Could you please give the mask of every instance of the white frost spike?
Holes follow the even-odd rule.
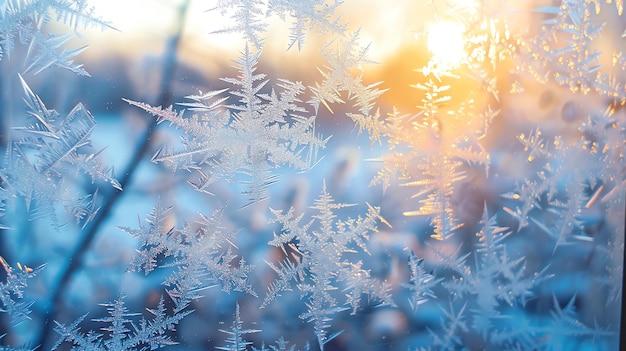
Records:
[[[268,244],[282,249],[286,257],[277,265],[271,262],[267,264],[277,273],[278,277],[269,287],[262,307],[266,306],[286,291],[292,290],[292,284],[300,291],[308,310],[301,314],[299,318],[312,322],[320,347],[336,336],[326,334],[334,315],[352,307],[353,314],[361,303],[362,296],[367,295],[371,299],[386,305],[393,305],[388,284],[371,277],[369,271],[362,268],[362,261],[353,262],[348,258],[357,252],[368,253],[366,243],[370,234],[377,231],[377,221],[382,220],[378,209],[368,205],[368,213],[355,219],[338,220],[336,211],[354,205],[335,203],[324,184],[322,192],[311,209],[315,211],[309,223],[300,223],[305,215],[296,215],[293,208],[285,213],[279,210],[271,210],[276,219],[273,221],[280,223],[282,227],[280,234],[274,234],[274,239]],[[339,301],[340,296],[332,292],[336,290],[342,290],[344,303]],[[296,256],[287,255],[293,251]]]
[[[163,162],[174,170],[183,169],[198,172],[198,178],[189,182],[199,191],[210,193],[210,186],[218,180],[223,180],[245,184],[247,188],[243,192],[247,197],[244,207],[268,198],[268,188],[279,179],[272,170],[286,166],[302,171],[310,169],[316,161],[314,156],[320,148],[324,147],[328,139],[323,139],[315,134],[315,115],[310,115],[299,99],[305,89],[302,83],[280,80],[276,87],[267,93],[261,93],[269,82],[264,74],[256,73],[256,65],[261,51],[253,52],[246,46],[240,58],[235,60],[234,66],[239,72],[238,77],[229,77],[220,79],[234,86],[234,89],[223,89],[186,97],[192,102],[178,103],[196,113],[184,118],[184,110],[178,113],[170,108],[153,107],[144,103],[124,100],[130,104],[137,106],[156,116],[159,122],[167,121],[186,133],[179,148],[162,147],[152,158],[152,162]],[[237,101],[224,106],[228,98],[219,96],[228,90]]]
[[[95,117],[79,102],[62,120],[58,111],[47,108],[41,99],[30,88],[22,76],[18,75],[24,94],[24,101],[28,117],[25,125],[12,128],[12,144],[6,157],[6,167],[0,168],[0,174],[6,199],[24,199],[31,220],[46,217],[51,219],[54,227],[58,229],[61,224],[56,213],[60,203],[76,220],[76,223],[84,225],[91,220],[99,207],[95,204],[97,192],[88,193],[77,191],[73,185],[85,182],[81,178],[89,177],[92,183],[99,181],[108,183],[116,189],[121,190],[121,184],[114,178],[113,169],[102,165],[100,160],[103,149],[95,151],[91,144],[91,134],[96,125]]]

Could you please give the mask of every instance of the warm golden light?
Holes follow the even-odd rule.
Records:
[[[428,49],[433,54],[432,61],[441,69],[452,69],[458,67],[464,57],[464,28],[461,24],[447,21],[440,21],[433,24],[428,27]]]

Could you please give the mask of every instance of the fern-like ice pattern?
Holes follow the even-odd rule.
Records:
[[[270,285],[263,306],[267,305],[278,298],[282,292],[291,289],[292,283],[296,286],[306,300],[307,311],[299,316],[314,324],[314,330],[321,348],[337,334],[329,336],[327,332],[334,315],[348,309],[345,305],[350,305],[355,313],[363,293],[380,302],[392,304],[389,288],[385,283],[371,278],[369,272],[361,267],[362,262],[351,262],[349,258],[351,251],[358,249],[367,252],[366,242],[370,234],[376,231],[378,221],[382,220],[378,209],[368,205],[368,213],[362,218],[335,221],[336,211],[351,205],[334,203],[333,199],[324,186],[321,194],[312,208],[316,213],[310,222],[301,224],[302,215],[296,216],[293,209],[284,213],[279,210],[272,210],[277,222],[281,224],[283,230],[268,244],[281,248],[287,257],[278,265],[268,261],[269,266],[278,274],[278,279]],[[339,301],[333,292],[344,285],[347,299],[344,303]]]
[[[85,0],[72,1],[68,0],[4,0],[0,6],[0,59],[11,59],[17,46],[27,43],[28,47],[25,59],[25,68],[24,73],[30,72],[39,73],[52,66],[68,70],[76,74],[88,76],[89,74],[80,63],[74,63],[74,58],[86,48],[67,49],[63,47],[70,39],[79,35],[79,30],[94,27],[104,30],[109,27],[108,23],[95,15],[94,10]],[[75,33],[58,35],[47,31],[46,25],[53,21],[60,22],[72,28]]]
[[[30,219],[45,218],[51,219],[56,227],[61,225],[56,207],[60,201],[66,211],[76,222],[84,227],[98,211],[98,192],[82,193],[65,180],[74,178],[78,184],[86,182],[93,184],[104,182],[118,191],[122,191],[121,185],[115,178],[112,167],[103,166],[99,158],[101,151],[94,150],[91,146],[91,134],[96,124],[95,118],[80,102],[62,119],[57,111],[48,109],[40,98],[34,94],[23,78],[19,76],[25,96],[26,113],[29,117],[30,124],[13,128],[13,140],[7,151],[0,174],[3,185],[0,191],[1,199],[9,203],[15,203],[16,199],[23,199],[30,214]],[[83,175],[87,179],[82,179],[76,175]]]
[[[263,74],[255,74],[257,61],[261,52],[254,53],[246,46],[241,58],[234,62],[240,73],[238,77],[221,79],[239,89],[231,92],[238,103],[226,105],[226,112],[221,107],[226,98],[211,99],[220,95],[225,90],[187,97],[193,102],[180,104],[200,113],[188,118],[170,109],[155,108],[142,103],[127,101],[131,104],[139,106],[157,117],[159,122],[167,121],[184,130],[187,136],[183,140],[183,149],[175,151],[160,150],[153,158],[153,162],[163,162],[177,169],[197,170],[200,176],[192,184],[197,190],[209,192],[211,184],[221,179],[244,182],[247,186],[248,203],[259,202],[267,197],[267,188],[279,180],[271,171],[277,167],[288,166],[300,170],[308,170],[316,160],[318,150],[324,147],[326,140],[320,138],[315,131],[315,116],[309,114],[301,104],[300,97],[304,90],[302,83],[280,80],[277,91],[273,89],[268,93],[260,92],[268,82]]]
[[[227,292],[234,290],[256,295],[248,280],[248,275],[252,269],[242,257],[237,264],[233,263],[238,257],[233,253],[234,241],[236,232],[227,230],[222,224],[222,214],[218,210],[211,216],[200,215],[200,220],[185,225],[180,229],[164,227],[170,209],[157,204],[146,219],[147,225],[142,225],[137,229],[119,227],[123,231],[136,238],[140,239],[141,244],[131,269],[142,271],[147,275],[160,266],[176,268],[163,283],[168,287],[167,292],[173,300],[177,310],[182,310],[193,300],[200,297],[199,292],[220,283],[223,290]],[[159,266],[158,259],[162,257],[172,258]]]
[[[123,295],[112,303],[101,305],[106,307],[109,317],[93,320],[94,322],[103,323],[109,326],[101,328],[101,331],[108,333],[109,337],[104,339],[105,334],[92,331],[82,332],[79,325],[86,316],[82,317],[68,325],[56,322],[55,330],[60,336],[59,340],[52,349],[56,350],[66,343],[71,345],[71,350],[99,351],[108,350],[125,351],[147,349],[154,350],[169,345],[175,344],[166,333],[174,329],[181,319],[188,315],[191,311],[179,312],[172,315],[167,315],[163,297],[155,309],[146,309],[149,313],[153,315],[152,319],[147,320],[143,318],[137,323],[133,322],[133,318],[137,317],[141,313],[131,313],[125,305]]]
[[[87,248],[70,263],[92,270],[99,258],[89,251],[105,251],[108,239],[124,250],[99,272],[129,266],[123,278],[140,284],[114,287],[119,296],[97,306],[105,317],[73,311],[41,321],[46,305],[37,298],[56,285],[43,270],[0,258],[0,351],[196,349],[286,351],[317,349],[389,350],[523,350],[616,349],[618,342],[622,294],[626,174],[624,108],[626,101],[623,0],[563,0],[525,5],[497,0],[430,1],[412,18],[419,49],[395,63],[410,61],[413,71],[398,73],[377,50],[385,46],[360,18],[344,11],[363,5],[337,0],[216,0],[205,6],[227,20],[214,26],[210,37],[234,35],[242,49],[233,66],[237,73],[205,83],[210,87],[170,107],[123,99],[156,117],[157,133],[147,134],[146,147],[164,131],[180,134],[179,143],[159,147],[150,160],[174,170],[154,177],[124,175],[124,193],[131,208],[145,205],[144,195],[163,190],[152,210],[137,226],[120,225],[111,235],[107,226],[117,225],[100,209],[121,194],[122,185],[90,139],[99,124],[82,102],[63,114],[46,106],[33,87],[37,77],[58,69],[89,76],[79,59],[86,47],[73,47],[73,41],[88,27],[111,28],[85,0],[0,0],[0,61],[4,88],[12,78],[22,92],[2,92],[26,108],[17,114],[0,102],[9,124],[2,124],[3,158],[0,167],[0,254],[42,264],[49,256],[29,252],[46,245],[44,235],[29,235],[44,227],[66,242],[76,239],[65,231],[86,232],[92,222],[102,233],[92,245],[75,244]],[[319,56],[300,81],[272,71],[274,39],[293,57]],[[426,41],[436,39],[437,23],[464,38],[453,53],[435,52]],[[376,76],[371,54],[382,58],[383,72],[406,76],[414,83],[406,91],[392,85],[397,76]],[[332,171],[333,148],[359,142],[358,157],[346,157]],[[55,341],[40,345],[23,341],[24,329],[39,329],[56,335]],[[354,134],[333,130],[333,139],[321,137],[317,130],[334,128],[345,120],[354,125]],[[391,4],[374,17],[395,27]],[[180,170],[192,173],[188,182],[196,192],[178,186]],[[285,40],[274,38],[276,24],[284,27]],[[74,299],[81,287],[58,292]],[[291,184],[286,178],[296,172],[304,174]],[[352,162],[363,154],[373,163]],[[53,277],[62,264],[50,262]],[[309,188],[321,193],[309,202]],[[369,146],[355,139],[369,136]],[[372,188],[360,189],[364,177]],[[438,39],[451,47],[454,40]]]

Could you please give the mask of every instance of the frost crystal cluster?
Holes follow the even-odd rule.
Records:
[[[238,0],[145,2],[143,12],[174,19],[176,25],[163,41],[161,58],[134,62],[134,51],[89,56],[79,43],[96,35],[93,29],[131,37],[98,15],[101,0],[0,0],[0,112],[0,351],[65,350],[360,350],[616,350],[624,333],[621,324],[626,184],[626,25],[622,0],[578,0],[511,2],[497,0],[399,1],[394,6],[371,0]],[[198,29],[197,19],[212,26],[209,31]],[[217,48],[224,37],[233,50]],[[105,40],[93,42],[115,52]],[[149,74],[135,74],[137,63]],[[112,167],[122,165],[119,179]],[[93,78],[84,67],[95,67]]]

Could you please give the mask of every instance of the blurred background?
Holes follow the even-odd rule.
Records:
[[[121,100],[127,99],[165,107],[185,101],[186,96],[228,87],[220,78],[237,76],[232,60],[238,58],[246,43],[239,33],[212,33],[229,27],[230,21],[212,2],[177,0],[91,0],[96,14],[110,23],[109,30],[86,29],[66,44],[70,47],[90,46],[76,58],[92,77],[83,77],[54,67],[37,74],[24,74],[24,78],[47,107],[65,114],[79,102],[84,104],[98,122],[92,134],[92,148],[102,150],[102,162],[114,167],[117,180],[129,176],[123,190],[91,238],[72,277],[63,286],[58,299],[49,296],[86,232],[67,217],[57,226],[45,220],[29,220],[26,208],[9,208],[5,217],[9,228],[0,231],[0,255],[13,266],[18,262],[33,267],[47,265],[30,283],[27,297],[34,300],[32,320],[12,327],[0,314],[0,345],[36,345],[38,341],[47,340],[38,350],[47,350],[56,339],[49,316],[67,325],[88,312],[82,330],[99,330],[103,325],[90,320],[104,317],[107,309],[99,304],[110,302],[123,293],[130,312],[154,308],[163,292],[163,272],[144,277],[140,272],[126,272],[139,243],[118,227],[136,228],[157,202],[174,207],[168,221],[177,226],[224,207],[228,226],[241,229],[235,243],[248,264],[255,265],[252,282],[261,299],[238,293],[225,294],[217,287],[203,291],[204,298],[193,303],[194,313],[183,320],[172,337],[185,346],[172,346],[167,349],[208,350],[223,345],[227,335],[218,331],[231,326],[236,304],[240,305],[245,326],[263,331],[249,336],[256,348],[284,336],[300,350],[315,339],[311,325],[297,318],[306,308],[295,291],[263,310],[257,309],[274,274],[265,262],[278,256],[267,244],[278,227],[270,222],[268,208],[306,210],[320,194],[324,182],[337,202],[357,204],[342,213],[353,218],[367,211],[366,203],[378,206],[390,227],[384,226],[370,239],[370,255],[359,256],[373,275],[392,284],[397,307],[367,308],[355,315],[343,314],[333,323],[333,330],[345,330],[328,349],[375,350],[386,349],[401,350],[429,345],[430,329],[438,327],[445,314],[439,304],[424,304],[419,314],[411,314],[406,291],[400,289],[409,277],[408,264],[409,249],[424,259],[431,273],[442,261],[431,248],[452,254],[465,241],[464,252],[471,252],[484,208],[503,221],[501,225],[515,228],[519,224],[502,210],[512,203],[500,195],[514,190],[515,181],[537,172],[536,166],[529,166],[517,136],[539,127],[548,136],[576,134],[585,116],[606,106],[606,99],[573,94],[565,87],[521,77],[525,92],[512,95],[512,89],[502,89],[498,98],[486,97],[484,103],[496,103],[500,112],[482,143],[491,156],[490,175],[474,169],[468,178],[455,187],[454,203],[466,224],[451,241],[431,241],[430,217],[401,215],[419,207],[419,199],[396,181],[384,191],[381,185],[369,186],[382,164],[374,161],[390,152],[386,143],[373,143],[346,114],[353,107],[348,104],[333,106],[333,113],[321,107],[317,119],[317,132],[330,139],[318,164],[308,173],[299,173],[285,167],[276,171],[282,180],[271,187],[269,200],[243,208],[240,185],[219,181],[211,189],[215,196],[197,193],[186,182],[194,176],[183,171],[175,172],[149,160],[162,145],[177,144],[182,134],[165,123],[152,127],[153,117]],[[426,29],[442,15],[443,2],[400,0],[346,0],[336,12],[352,31],[360,30],[360,42],[368,46],[369,64],[356,68],[366,84],[382,81],[380,89],[390,89],[376,102],[382,111],[415,111],[424,94],[410,85],[424,82],[424,76],[415,69],[426,66],[433,55]],[[616,344],[620,302],[607,303],[609,291],[621,277],[621,257],[587,242],[574,244],[554,255],[545,234],[532,222],[525,236],[511,239],[512,254],[526,258],[528,272],[538,272],[547,261],[556,261],[549,272],[561,275],[538,288],[526,311],[546,318],[555,298],[564,307],[573,298],[579,311],[578,318],[589,326],[596,322],[610,330],[602,341],[589,341],[579,349],[609,349]],[[329,37],[310,33],[302,49],[289,47],[289,25],[277,18],[270,20],[257,70],[271,80],[288,79],[309,85],[321,79],[317,69],[325,64],[320,48]],[[26,47],[17,47],[12,58],[0,60],[2,79],[3,144],[23,113],[22,88],[15,72],[22,72]],[[590,237],[618,237],[623,231],[623,200],[616,209],[593,208],[584,214]],[[555,4],[549,0],[511,3],[510,31],[524,30],[543,19],[528,9]],[[607,51],[619,48],[625,17],[608,18]],[[449,95],[462,97],[476,83],[470,71],[461,69]],[[478,336],[464,335],[469,349],[480,349]],[[67,32],[67,26],[50,22],[49,32]],[[594,291],[598,276],[611,280],[598,292]],[[105,187],[97,189],[105,199],[112,197],[113,190]],[[615,276],[607,276],[607,260],[612,260]],[[132,155],[145,144],[146,151],[137,159]],[[616,119],[624,121],[624,110],[619,106]],[[520,325],[532,318],[520,312]],[[500,84],[507,87],[513,83],[503,78]],[[440,288],[436,296],[448,293]]]

